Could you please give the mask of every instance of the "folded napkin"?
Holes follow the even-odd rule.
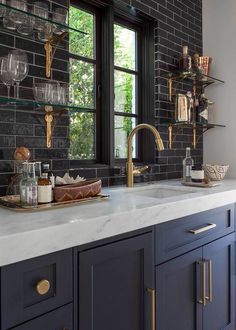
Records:
[[[86,181],[86,179],[81,177],[78,175],[75,179],[72,177],[67,173],[62,177],[58,176],[56,176],[56,185],[58,185],[73,184],[81,182]]]

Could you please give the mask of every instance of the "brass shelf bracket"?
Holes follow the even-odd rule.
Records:
[[[196,149],[197,143],[197,128],[194,124],[193,129],[193,148]]]
[[[49,37],[47,42],[44,44],[44,48],[46,53],[46,76],[47,78],[51,78],[51,73],[52,63],[57,49],[62,40],[68,35],[68,32],[65,32],[61,34],[62,35],[56,37],[55,39],[51,37]]]
[[[168,128],[169,140],[169,149],[172,149],[173,141],[173,126],[171,125],[170,124]]]
[[[170,124],[168,127],[168,133],[169,145],[169,149],[172,150],[173,146],[174,143],[178,134],[182,134],[183,130],[183,128],[179,127],[177,129],[176,133],[172,132],[174,131],[174,126]]]
[[[52,106],[48,106],[50,105],[44,107],[46,108],[44,109],[46,113],[45,117],[46,125],[46,142],[47,148],[52,148],[52,137],[54,129],[56,126],[58,120],[62,115],[64,113],[68,110],[64,109],[59,110],[61,111],[54,111]]]
[[[52,123],[54,118],[53,117],[53,107],[51,106],[45,106],[45,110],[46,114],[45,116],[46,126],[46,138],[47,148],[51,148],[52,146]]]

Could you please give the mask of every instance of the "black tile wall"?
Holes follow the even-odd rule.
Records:
[[[174,110],[174,104],[168,101],[168,94],[167,81],[162,76],[165,71],[176,67],[176,63],[181,53],[182,45],[188,45],[192,55],[196,52],[202,54],[202,0],[113,0],[129,6],[134,6],[138,11],[155,18],[155,106],[153,110],[155,115],[155,124],[159,130],[163,139],[166,150],[156,155],[156,165],[152,165],[147,172],[135,178],[136,182],[159,180],[177,178],[181,177],[182,171],[182,163],[185,153],[185,148],[192,143],[192,132],[189,128],[178,132],[174,143],[173,150],[168,150],[168,133],[166,123],[173,118]],[[45,137],[44,114],[38,110],[26,109],[19,110],[9,109],[0,109],[0,195],[5,193],[5,188],[14,171],[13,153],[17,146],[28,146],[32,153],[32,158],[38,160],[50,160],[54,172],[62,175],[67,170],[72,176],[80,175],[87,178],[100,177],[105,186],[125,184],[125,167],[120,166],[110,169],[105,166],[86,168],[81,168],[78,162],[69,160],[68,155],[69,141],[68,137],[69,127],[69,119],[68,114],[63,114],[59,120],[53,134],[53,148],[49,150],[45,148]],[[22,49],[27,52],[30,65],[30,76],[21,84],[26,87],[31,87],[35,79],[39,77],[45,77],[44,60],[45,62],[43,43],[12,35],[9,31],[3,31],[0,27],[0,56],[6,55],[13,47]],[[52,77],[64,82],[68,80],[67,69],[68,53],[60,48],[56,53],[52,69]],[[197,149],[192,151],[196,163],[202,164],[202,138],[200,136]],[[68,0],[49,1],[51,6],[68,6]],[[184,85],[179,85],[180,90],[187,90],[190,86]],[[0,92],[4,90],[0,84]]]

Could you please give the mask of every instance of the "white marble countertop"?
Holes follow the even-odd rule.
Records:
[[[182,186],[179,181],[171,180],[153,184],[137,185],[133,188],[118,187],[109,189],[104,189],[103,193],[111,195],[108,200],[93,202],[65,208],[40,212],[24,213],[0,209],[0,266],[5,265],[76,246],[136,230],[182,217],[236,202],[236,180],[225,180],[222,185],[212,188],[195,188]],[[152,197],[156,195],[162,198]]]

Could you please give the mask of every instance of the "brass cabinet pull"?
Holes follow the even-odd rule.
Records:
[[[189,232],[195,235],[199,234],[206,231],[210,230],[216,227],[216,224],[212,223],[210,224],[207,225],[207,226],[194,230],[189,230]]]
[[[44,280],[39,281],[36,286],[36,290],[39,295],[44,295],[48,293],[50,289],[50,285],[51,286],[49,281],[44,279]]]
[[[199,303],[203,305],[204,306],[206,306],[206,265],[205,261],[200,261],[198,262],[201,268],[202,287],[202,292],[201,296],[202,296],[201,300],[199,300]]]
[[[205,298],[210,302],[214,301],[213,300],[213,296],[212,281],[212,260],[206,260],[206,261],[208,265],[208,296]]]
[[[151,330],[157,330],[155,329],[156,327],[156,314],[155,310],[156,298],[156,293],[154,289],[148,288],[147,291],[150,294],[151,298],[151,306],[150,310],[151,326]]]

